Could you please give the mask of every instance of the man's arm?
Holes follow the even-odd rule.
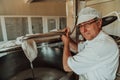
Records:
[[[72,71],[68,65],[68,63],[67,62],[69,57],[72,56],[70,50],[70,46],[72,49],[76,49],[77,51],[77,45],[69,36],[69,28],[65,28],[64,31],[65,33],[66,31],[66,35],[62,35],[62,37],[61,38],[64,44],[63,57],[63,66],[64,70],[68,72]]]
[[[74,39],[69,38],[69,42],[70,40],[69,44],[70,50],[74,52],[78,52],[78,43],[73,40]]]
[[[68,37],[64,35],[62,35],[62,40],[64,44],[63,57],[63,66],[64,70],[68,72],[72,71],[69,67],[67,62],[69,57],[71,56],[71,54],[69,46],[69,41],[70,41]]]

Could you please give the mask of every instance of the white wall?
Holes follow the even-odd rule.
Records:
[[[104,27],[103,26],[103,30],[109,34],[115,35],[120,37],[120,21],[116,20],[116,21]]]

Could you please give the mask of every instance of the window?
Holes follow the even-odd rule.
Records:
[[[48,28],[48,32],[51,30],[56,29],[56,20],[51,18],[52,19],[47,19]]]
[[[60,29],[64,29],[66,26],[66,18],[64,17],[60,17],[59,21],[61,22],[59,22],[60,28]]]
[[[32,24],[32,29],[33,33],[43,33],[43,22],[41,17],[33,17],[31,18]]]
[[[3,41],[3,36],[2,32],[1,23],[0,25],[0,41]]]
[[[15,40],[17,37],[22,36],[26,34],[28,34],[28,27],[27,18],[23,17],[7,17],[6,19],[5,17],[5,22],[7,34],[8,40]]]
[[[1,24],[0,25],[0,41],[4,41],[15,40],[17,37],[24,36],[27,34],[29,34],[34,33],[32,34],[39,33],[44,33],[52,31],[50,30],[58,29],[62,29],[66,27],[66,17],[52,16],[44,16],[46,17],[40,16],[1,16],[0,19]]]

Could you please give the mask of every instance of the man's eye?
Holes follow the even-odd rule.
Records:
[[[86,24],[88,24],[88,25],[92,24],[92,22]]]

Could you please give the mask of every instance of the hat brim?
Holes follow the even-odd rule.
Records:
[[[103,17],[102,20],[102,27],[106,26],[106,25],[110,24],[115,21],[117,20],[117,16],[105,16],[107,17]]]
[[[78,17],[77,25],[90,20],[95,18],[96,17],[100,18],[98,17],[100,16],[94,15],[82,15]]]

